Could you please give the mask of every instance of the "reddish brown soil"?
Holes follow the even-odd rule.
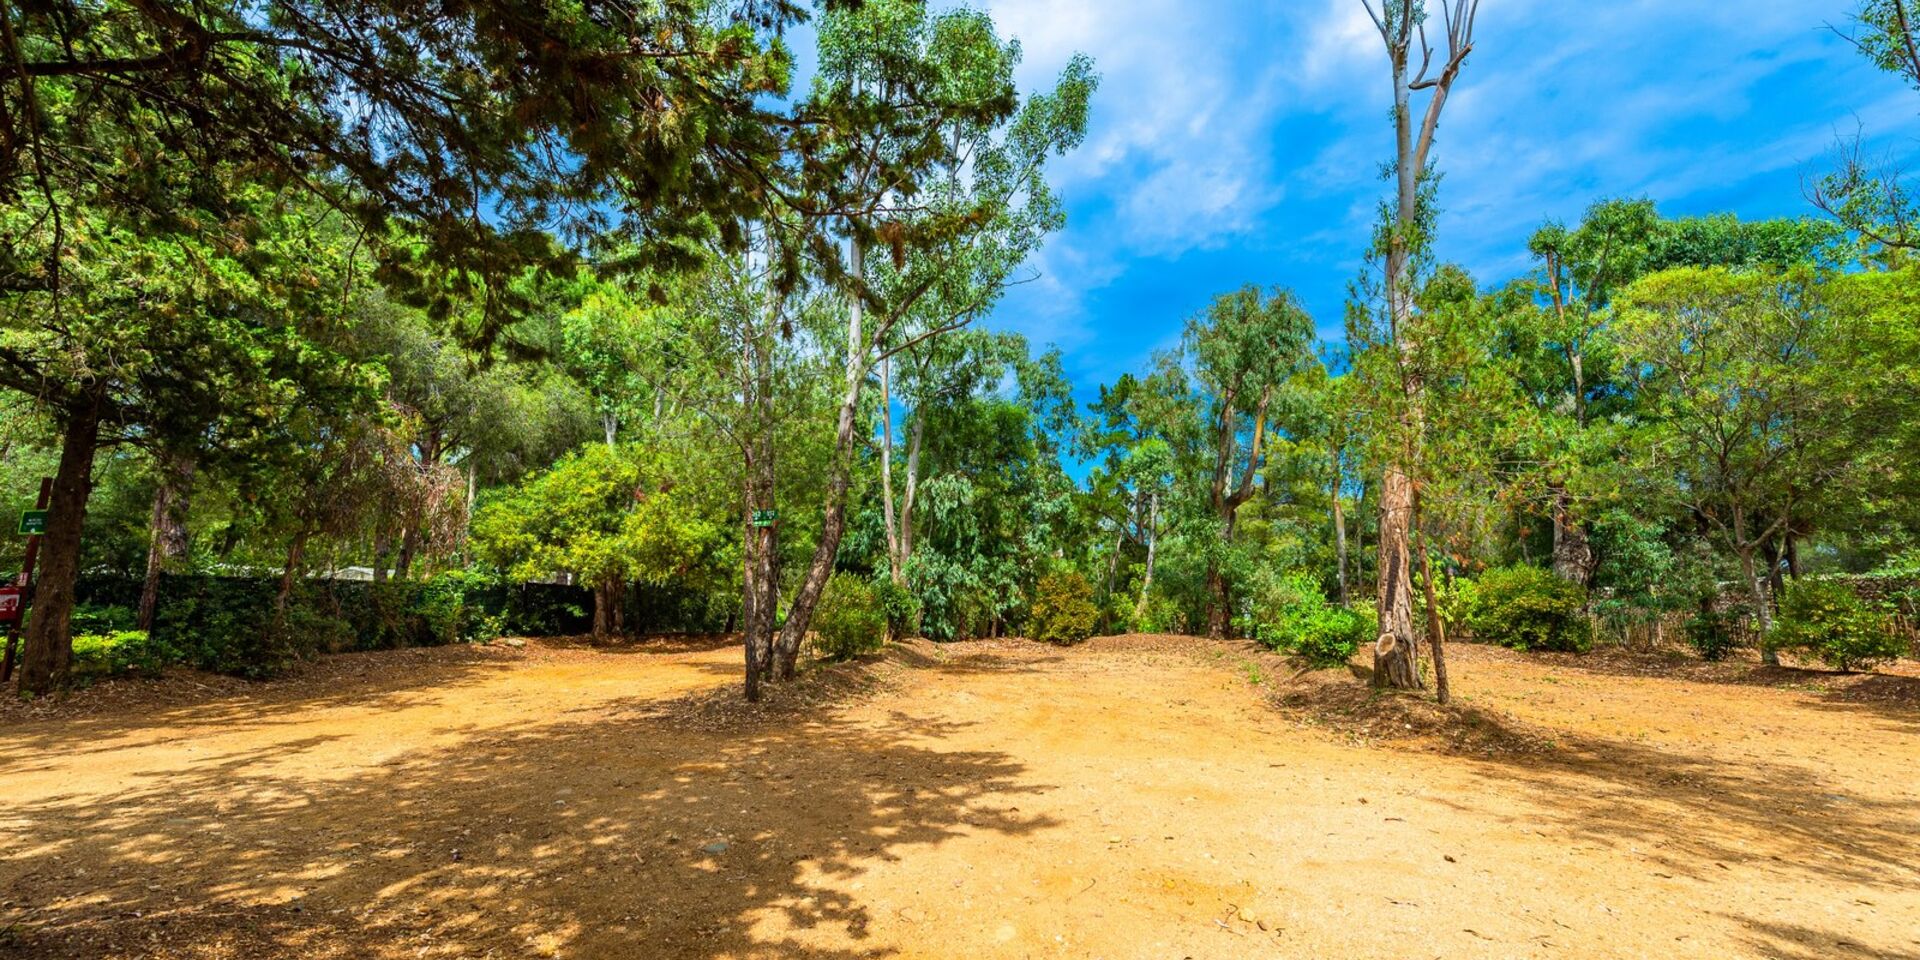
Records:
[[[1244,647],[1152,636],[1104,639],[1068,651],[1017,642],[908,646],[866,663],[828,669],[752,710],[735,700],[738,651],[716,639],[603,650],[542,645],[341,656],[292,681],[249,686],[191,678],[117,685],[49,704],[7,707],[0,730],[0,956],[207,958],[329,957],[830,958],[1651,957],[1920,958],[1920,678],[1672,665],[1629,657],[1543,658],[1462,646],[1454,654],[1455,705],[1373,694],[1345,670],[1312,674]]]

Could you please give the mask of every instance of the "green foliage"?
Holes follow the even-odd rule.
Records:
[[[1450,636],[1462,629],[1470,629],[1469,620],[1478,596],[1478,584],[1472,579],[1462,576],[1450,577],[1440,576],[1436,566],[1437,582],[1435,592],[1443,625]],[[1416,628],[1424,634],[1426,621],[1426,598],[1424,588],[1416,581],[1413,593],[1413,618]]]
[[[490,579],[473,571],[449,570],[436,575],[422,585],[416,606],[431,644],[485,643],[503,634],[504,616],[497,614],[489,614],[472,602],[469,595],[492,586]]]
[[[895,637],[905,636],[919,617],[921,609],[920,601],[911,589],[894,583],[884,576],[874,580],[874,588],[887,622],[889,633]]]
[[[75,635],[86,634],[115,634],[134,629],[136,619],[134,611],[130,607],[119,605],[98,605],[90,603],[81,603],[76,605],[71,615],[71,628]]]
[[[1325,669],[1344,665],[1364,644],[1374,639],[1378,624],[1372,607],[1358,604],[1344,607],[1329,601],[1316,577],[1297,571],[1275,578],[1267,578],[1254,593],[1253,612],[1241,625],[1255,640],[1270,648],[1298,655],[1315,668]]]
[[[473,571],[448,570],[423,581],[391,581],[368,585],[368,603],[364,610],[345,611],[354,632],[353,646],[364,650],[490,641],[505,632],[507,617],[504,611],[488,613],[481,595],[498,589],[494,579]]]
[[[1093,590],[1086,578],[1075,572],[1061,572],[1042,577],[1035,588],[1030,612],[1028,633],[1033,640],[1061,644],[1076,644],[1092,636],[1098,619],[1098,610],[1093,601]]]
[[[1536,650],[1584,653],[1591,646],[1591,632],[1585,615],[1586,591],[1544,569],[1521,565],[1490,570],[1478,579],[1473,606],[1468,622],[1476,638],[1521,651]]]
[[[1739,635],[1742,617],[1725,611],[1717,610],[1707,610],[1699,613],[1687,620],[1684,626],[1684,634],[1688,642],[1703,659],[1710,661],[1719,661],[1724,659],[1740,646]]]
[[[1885,609],[1862,599],[1847,583],[1836,581],[1800,580],[1789,583],[1780,600],[1778,620],[1768,642],[1778,649],[1805,651],[1817,657],[1834,669],[1848,671],[1864,669],[1902,657],[1908,652],[1906,643],[1895,632],[1891,616]]]
[[[73,668],[76,674],[86,677],[132,674],[155,677],[165,668],[183,661],[183,651],[160,639],[138,630],[118,630],[108,633],[77,633],[73,641]]]
[[[477,556],[521,579],[537,581],[565,571],[590,584],[631,581],[660,584],[673,579],[709,576],[721,536],[719,524],[698,500],[679,487],[657,455],[639,449],[590,444],[484,506],[473,519],[472,540]]]
[[[866,579],[847,572],[837,572],[830,578],[825,591],[815,611],[812,623],[817,648],[824,659],[839,661],[881,649],[886,641],[887,611],[883,603],[882,592]]]

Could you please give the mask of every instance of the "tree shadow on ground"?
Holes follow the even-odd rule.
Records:
[[[596,720],[561,720],[525,730],[473,729],[458,748],[417,751],[372,769],[290,775],[254,769],[298,743],[233,754],[188,769],[150,772],[116,795],[13,803],[0,827],[18,839],[1,867],[0,955],[44,957],[341,957],[525,955],[671,958],[866,958],[893,952],[870,928],[889,921],[855,892],[863,870],[972,833],[1032,834],[1055,823],[1018,813],[1019,798],[1043,788],[1022,782],[1023,767],[1004,753],[931,750],[918,741],[951,733],[921,723],[896,729],[860,724],[833,710],[798,717],[779,708],[733,715],[700,715],[701,693],[671,700],[630,700]]]
[[[1870,715],[1886,720],[1905,732],[1920,732],[1920,677],[1898,672],[1843,672],[1791,665],[1769,666],[1755,659],[1711,662],[1673,651],[1649,653],[1611,650],[1585,654],[1541,653],[1519,654],[1478,643],[1464,646],[1474,657],[1519,659],[1558,670],[1601,676],[1774,689],[1803,695],[1823,709]]]
[[[1824,931],[1791,924],[1771,922],[1741,917],[1729,917],[1745,929],[1740,938],[1743,948],[1742,955],[1772,958],[1776,960],[1920,960],[1920,934],[1910,942],[1898,947],[1872,946]]]
[[[74,691],[74,698],[103,693],[99,700],[58,704],[44,715],[22,711],[9,719],[0,738],[0,768],[12,773],[24,772],[21,766],[49,753],[71,754],[110,751],[126,746],[121,737],[157,727],[219,727],[236,723],[265,727],[301,722],[298,718],[313,711],[346,707],[389,712],[429,704],[454,690],[488,682],[514,667],[519,658],[507,652],[465,646],[328,655],[303,671],[282,679],[255,682],[178,670],[158,679],[127,678],[116,681],[116,690]]]
[[[1538,727],[1458,699],[1444,708],[1425,695],[1374,691],[1338,679],[1305,684],[1277,695],[1274,702],[1287,712],[1339,732],[1426,747],[1468,758],[1502,782],[1526,785],[1546,813],[1517,814],[1468,801],[1437,802],[1506,822],[1511,828],[1611,847],[1636,847],[1669,872],[1701,879],[1722,879],[1733,866],[1880,887],[1920,883],[1920,800],[1865,797],[1821,780],[1805,767],[1751,758],[1733,760],[1559,728]]]

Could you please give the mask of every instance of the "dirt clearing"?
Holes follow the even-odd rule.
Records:
[[[165,696],[47,716],[16,715],[0,736],[0,956],[210,958],[319,957],[841,958],[1638,957],[1920,958],[1920,722],[1907,677],[1866,678],[1891,693],[1700,674],[1650,677],[1608,661],[1540,660],[1463,646],[1453,668],[1471,738],[1434,736],[1341,676],[1291,677],[1277,661],[1197,640],[1124,638],[1064,651],[1015,642],[912,648],[809,682],[797,703],[749,712],[732,701],[739,654],[730,644],[686,642],[609,651],[530,646],[343,656],[316,676],[283,684]]]

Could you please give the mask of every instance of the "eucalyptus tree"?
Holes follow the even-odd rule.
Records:
[[[889,578],[897,586],[905,586],[907,562],[913,552],[913,522],[929,413],[955,405],[997,385],[1028,357],[1026,341],[1017,335],[977,330],[958,330],[949,335],[922,342],[896,357],[884,357],[879,364],[880,455],[879,459]],[[907,439],[897,500],[895,474],[894,396],[898,395],[906,423]],[[899,376],[893,373],[897,361]]]
[[[1207,541],[1208,536],[1188,537],[1188,533],[1207,526],[1206,476],[1216,454],[1215,437],[1208,429],[1203,394],[1196,388],[1185,350],[1157,352],[1146,375],[1123,374],[1112,386],[1103,385],[1084,422],[1078,447],[1080,456],[1102,460],[1089,479],[1105,484],[1119,501],[1103,508],[1101,522],[1113,531],[1113,548],[1109,556],[1110,580],[1124,554],[1130,554],[1140,565],[1140,582],[1116,619],[1136,629],[1168,627],[1153,618],[1154,602],[1165,593],[1155,589],[1155,581],[1168,559],[1169,547],[1176,547],[1174,559],[1184,565],[1187,543]]]
[[[1001,364],[1001,376],[975,380],[974,389],[917,410],[927,426],[921,456],[923,475],[913,551],[905,560],[904,583],[918,603],[921,633],[943,640],[1003,632],[1029,600],[1039,575],[1070,562],[1067,537],[1076,491],[1050,444],[1047,412],[1065,395],[1066,385],[1051,376],[1049,364],[1028,362],[1023,342],[1013,339],[1018,355]]]
[[[988,15],[966,10],[935,13],[913,0],[875,0],[826,11],[819,24],[820,61],[811,91],[795,110],[807,122],[794,137],[800,196],[788,201],[805,212],[801,242],[812,270],[847,300],[841,392],[820,537],[765,665],[772,676],[790,677],[815,606],[831,573],[843,532],[862,396],[875,364],[970,323],[992,307],[1017,267],[1064,218],[1044,175],[1048,159],[1077,145],[1084,135],[1089,98],[1096,83],[1089,60],[1072,59],[1054,91],[1020,100],[1011,81],[1019,45],[999,38]],[[872,263],[866,251],[885,248],[889,256]]]
[[[1313,322],[1291,292],[1280,288],[1266,293],[1251,286],[1217,297],[1204,313],[1188,323],[1182,346],[1193,364],[1195,382],[1205,398],[1212,456],[1207,498],[1218,542],[1209,553],[1207,566],[1208,632],[1216,640],[1226,635],[1232,615],[1231,580],[1224,566],[1241,506],[1253,497],[1269,430],[1299,429],[1303,411],[1302,385],[1295,380],[1316,364]]]
[[[1401,463],[1411,494],[1408,513],[1409,561],[1402,574],[1410,582],[1417,575],[1429,594],[1426,632],[1431,642],[1437,691],[1444,703],[1447,692],[1441,624],[1433,614],[1431,556],[1435,539],[1449,553],[1460,552],[1469,534],[1487,529],[1501,490],[1498,457],[1536,427],[1526,415],[1511,361],[1496,348],[1498,301],[1481,296],[1471,276],[1449,264],[1433,271],[1416,295],[1422,334],[1411,350],[1370,323],[1363,307],[1351,307],[1350,332],[1356,386],[1354,400],[1363,413],[1358,431],[1365,441],[1368,461]],[[1406,433],[1408,395],[1392,386],[1410,380],[1422,383],[1420,430]],[[1386,554],[1382,554],[1380,576],[1391,576]]]
[[[629,344],[597,332],[569,330],[570,343],[585,332],[610,349],[598,354],[610,381],[634,383],[642,402],[680,413],[647,423],[646,437],[722,452],[735,464],[740,549],[741,625],[746,697],[757,700],[770,671],[782,591],[782,569],[800,557],[788,555],[813,529],[803,505],[818,502],[828,473],[832,438],[819,428],[834,412],[837,373],[833,342],[837,306],[817,286],[801,285],[783,290],[783,267],[778,256],[733,254],[718,246],[708,250],[709,267],[664,284],[662,310],[639,305],[636,297],[620,296],[632,309],[648,311],[649,340]],[[778,232],[756,227],[755,248],[776,250]],[[644,418],[636,404],[608,395],[603,402]]]
[[[1916,89],[1920,89],[1920,8],[1908,0],[1863,0],[1851,14],[1853,29],[1842,34],[1855,44],[1861,53],[1882,69],[1896,74]]]
[[[1415,296],[1432,241],[1434,178],[1429,159],[1439,121],[1453,87],[1473,48],[1479,0],[1440,0],[1440,29],[1446,48],[1437,51],[1428,44],[1429,9],[1424,0],[1383,0],[1377,10],[1370,0],[1362,0],[1388,54],[1393,96],[1394,155],[1388,170],[1395,184],[1392,200],[1384,205],[1375,248],[1383,272],[1377,292],[1387,341],[1401,352],[1416,351],[1421,332]],[[1386,687],[1415,688],[1423,686],[1417,667],[1418,643],[1412,620],[1413,606],[1408,557],[1415,488],[1400,455],[1385,460],[1379,500],[1379,620],[1381,635],[1374,649],[1374,683]],[[1403,394],[1402,416],[1394,431],[1409,451],[1421,429],[1424,415],[1423,384],[1403,367],[1392,388]],[[1425,106],[1416,118],[1415,98],[1425,94]]]

